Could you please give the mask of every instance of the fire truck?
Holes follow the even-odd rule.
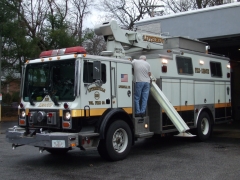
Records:
[[[135,142],[140,138],[149,138],[155,135],[163,136],[167,134],[172,134],[178,136],[198,138],[201,142],[210,138],[214,124],[231,121],[230,68],[229,59],[223,56],[206,53],[206,44],[200,41],[183,37],[163,37],[152,34],[121,29],[115,21],[110,21],[95,27],[95,33],[104,37],[107,44],[107,51],[103,51],[99,56],[87,54],[84,48],[80,46],[54,50],[43,51],[38,59],[26,61],[22,71],[21,90],[20,94],[21,100],[18,110],[18,125],[8,129],[6,133],[7,141],[11,143],[14,150],[17,146],[28,145],[38,147],[41,154],[45,150],[53,154],[64,154],[75,148],[83,150],[97,149],[101,157],[107,160],[115,161],[126,158]],[[140,55],[145,55],[151,67],[151,86],[146,115],[145,117],[135,117],[134,106],[134,95],[133,68],[131,60],[139,58]]]

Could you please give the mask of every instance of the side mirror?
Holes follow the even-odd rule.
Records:
[[[96,79],[95,84],[97,87],[101,87],[103,83],[102,80],[97,80]]]

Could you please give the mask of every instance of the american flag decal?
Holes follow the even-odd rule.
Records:
[[[128,82],[128,74],[121,74],[121,82]]]

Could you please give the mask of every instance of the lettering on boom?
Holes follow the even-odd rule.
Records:
[[[144,35],[143,38],[144,41],[153,42],[160,43],[164,43],[164,39],[163,39],[159,37],[147,35]]]

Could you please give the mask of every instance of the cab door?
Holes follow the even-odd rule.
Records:
[[[84,59],[82,65],[83,66],[82,70],[81,101],[81,105],[82,109],[89,108],[90,110],[90,116],[99,116],[103,114],[108,108],[111,108],[112,101],[111,94],[111,78],[110,63],[111,62],[102,60],[100,61],[96,59]]]

